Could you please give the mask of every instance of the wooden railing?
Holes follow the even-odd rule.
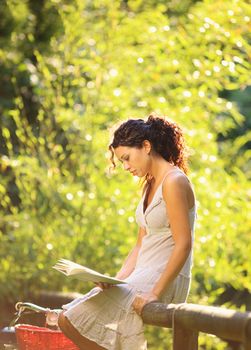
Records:
[[[144,323],[146,324],[170,328],[173,328],[173,350],[198,350],[198,340],[199,332],[203,332],[208,334],[212,334],[227,341],[233,341],[242,344],[242,350],[251,350],[251,312],[240,312],[220,307],[205,306],[194,304],[182,303],[184,304],[171,304],[167,305],[156,302],[152,302],[144,307],[142,315]]]
[[[179,304],[171,304],[167,305],[157,302],[153,302],[144,306],[142,317],[145,324],[153,325],[168,328],[172,328],[173,336],[173,350],[198,350],[198,340],[199,332],[215,335],[226,341],[236,342],[242,344],[241,350],[251,350],[251,312],[240,312],[220,307],[207,306],[187,303]],[[57,293],[59,292],[41,292],[38,300],[33,300],[40,305],[51,307],[59,307],[64,304],[81,295],[77,293]],[[241,349],[235,345],[232,349]],[[166,349],[165,344],[163,344],[163,349]]]

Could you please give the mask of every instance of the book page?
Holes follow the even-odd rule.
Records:
[[[88,282],[101,282],[113,284],[121,284],[121,283],[125,284],[127,282],[100,273],[96,271],[66,259],[61,259],[52,267],[55,269],[69,277],[80,279],[80,280]]]

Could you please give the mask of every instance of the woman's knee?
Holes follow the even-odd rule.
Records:
[[[63,311],[59,314],[58,321],[58,325],[61,330],[63,333],[67,333],[67,320],[64,314],[64,311]]]

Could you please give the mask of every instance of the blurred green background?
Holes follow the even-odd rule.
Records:
[[[114,276],[137,238],[137,228],[134,215],[141,193],[138,180],[125,173],[121,167],[109,175],[109,155],[107,148],[110,138],[109,129],[116,123],[130,117],[145,117],[153,111],[171,118],[182,126],[191,154],[189,175],[194,185],[197,197],[198,213],[194,251],[193,283],[188,302],[210,305],[221,305],[243,311],[251,309],[250,213],[251,141],[251,6],[249,1],[237,0],[143,0],[39,0],[3,0],[0,4],[0,259],[0,305],[26,299],[41,290],[86,292],[92,285],[86,285],[76,280],[69,280],[51,268],[58,258],[65,257]],[[171,331],[147,326],[146,331],[150,350],[161,350],[170,344]],[[201,335],[200,349],[227,349],[226,344],[214,337]]]

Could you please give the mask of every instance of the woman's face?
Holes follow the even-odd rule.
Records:
[[[150,164],[149,153],[151,149],[151,145],[148,141],[144,141],[143,146],[143,147],[139,149],[134,147],[120,146],[114,149],[115,154],[118,159],[123,165],[125,170],[129,171],[131,173],[135,176],[142,177],[146,175],[148,173]]]

